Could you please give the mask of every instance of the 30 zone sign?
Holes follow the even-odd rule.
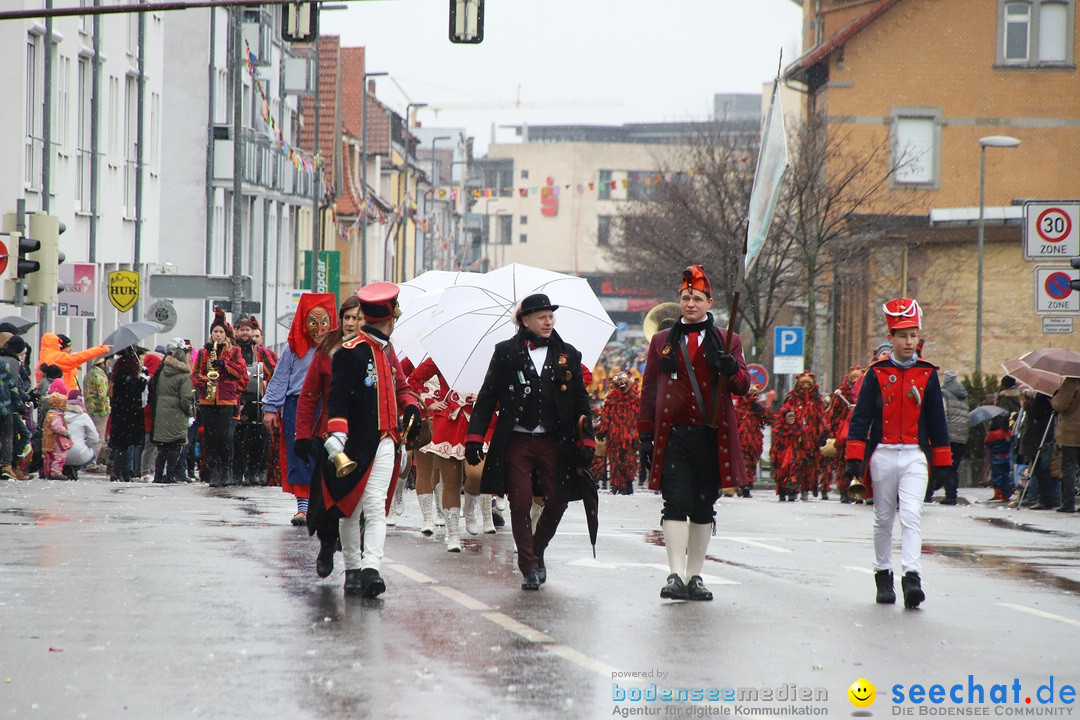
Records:
[[[1065,260],[1073,256],[1080,255],[1080,203],[1046,202],[1030,202],[1025,205],[1025,213],[1024,254],[1027,259],[1040,259],[1055,258]]]

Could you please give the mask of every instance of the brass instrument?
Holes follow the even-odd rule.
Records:
[[[217,343],[213,343],[208,360],[208,369],[206,374],[207,380],[204,396],[206,402],[215,403],[217,399],[217,382],[220,376],[219,372],[213,365],[217,360]]]
[[[334,456],[333,460],[336,470],[336,477],[343,477],[351,473],[356,469],[357,463],[346,456],[344,452],[341,452]]]
[[[655,333],[675,323],[681,315],[681,310],[679,304],[674,302],[665,302],[659,304],[650,310],[643,321],[643,333],[646,341],[650,341]]]
[[[853,477],[850,481],[847,492],[850,497],[855,500],[864,500],[867,495],[867,486],[862,482],[862,478],[857,477]]]

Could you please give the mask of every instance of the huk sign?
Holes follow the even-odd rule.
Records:
[[[111,303],[118,311],[125,312],[132,309],[138,300],[140,289],[140,277],[138,273],[126,270],[120,270],[109,273],[108,280],[108,296]]]

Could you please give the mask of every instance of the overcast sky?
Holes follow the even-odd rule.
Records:
[[[452,45],[448,39],[448,0],[378,0],[350,3],[347,10],[323,12],[321,32],[340,35],[344,46],[365,46],[368,50],[368,71],[387,71],[392,77],[378,79],[378,96],[402,113],[407,102],[475,107],[470,110],[419,110],[418,118],[423,126],[466,127],[477,139],[478,150],[488,145],[493,125],[568,123],[608,124],[708,118],[716,92],[756,92],[775,75],[781,50],[785,66],[799,55],[801,10],[792,0],[486,0],[485,40],[479,45]],[[499,141],[512,141],[512,131],[498,130]],[[531,103],[545,107],[513,107],[519,96],[523,105]]]

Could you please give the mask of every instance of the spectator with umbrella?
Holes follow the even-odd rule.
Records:
[[[136,347],[129,346],[122,349],[114,362],[110,378],[110,414],[108,423],[109,443],[112,461],[111,481],[129,482],[138,471],[136,451],[145,442],[145,421],[143,407],[143,394],[148,377],[143,373]]]
[[[1077,491],[1078,471],[1078,456],[1080,456],[1080,376],[1064,377],[1060,387],[1051,400],[1052,408],[1058,415],[1056,430],[1056,442],[1060,449],[1062,464],[1061,505],[1057,510],[1066,513],[1076,513],[1075,500]]]
[[[191,378],[190,353],[183,338],[176,337],[169,341],[165,348],[164,358],[155,377],[150,395],[151,429],[151,442],[158,447],[155,464],[154,483],[174,483],[187,481],[185,472],[180,463],[181,452],[187,441],[189,421],[194,417],[194,392]]]

